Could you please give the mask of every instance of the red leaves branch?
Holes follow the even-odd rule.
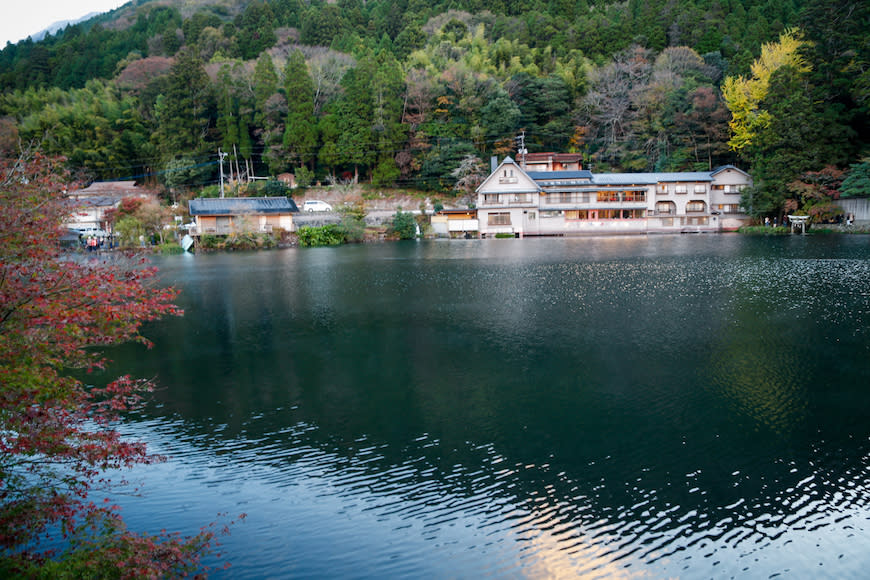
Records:
[[[213,535],[207,531],[193,538],[138,535],[127,531],[115,510],[89,503],[87,497],[103,471],[162,459],[148,454],[143,443],[124,441],[114,426],[120,414],[138,408],[151,383],[123,376],[103,387],[89,387],[68,375],[71,368],[92,369],[105,365],[99,347],[133,341],[150,344],[139,332],[143,323],[182,312],[173,304],[177,291],[156,285],[156,270],[131,256],[116,254],[102,260],[86,260],[60,251],[61,224],[69,208],[62,196],[67,176],[60,168],[63,160],[46,158],[32,150],[14,159],[0,159],[0,569],[30,576],[37,565],[43,573],[56,563],[49,552],[38,550],[38,538],[53,526],[60,525],[72,543],[63,563],[100,577],[99,566],[111,566],[115,577],[160,577],[198,569],[200,554],[208,547]]]

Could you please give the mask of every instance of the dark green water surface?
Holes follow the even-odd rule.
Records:
[[[143,497],[121,500],[130,527],[193,533],[220,512],[249,514],[224,541],[225,577],[336,578],[773,577],[861,577],[870,565],[870,240],[867,236],[750,238],[733,235],[421,242],[157,258],[163,280],[180,288],[185,317],[151,324],[145,334],[157,344],[151,351],[131,346],[112,353],[118,371],[158,379],[154,405],[124,427],[171,460],[133,474],[145,483]]]

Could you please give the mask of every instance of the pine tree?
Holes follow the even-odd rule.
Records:
[[[301,164],[312,163],[316,155],[317,142],[318,138],[316,120],[314,116],[314,86],[303,55],[300,50],[296,50],[290,56],[285,67],[285,90],[288,97],[288,111],[283,139],[283,144],[289,158],[293,164]]]

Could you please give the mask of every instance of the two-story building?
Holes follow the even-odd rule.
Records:
[[[508,156],[477,189],[477,206],[480,237],[510,234],[518,237],[560,235],[726,231],[736,229],[749,220],[740,207],[740,191],[752,183],[750,175],[732,166],[725,166],[709,172],[658,173],[624,173],[596,174],[580,169],[549,171],[524,170]]]

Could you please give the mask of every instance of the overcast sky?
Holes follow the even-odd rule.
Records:
[[[122,5],[129,0],[4,0],[4,8],[0,17],[0,48],[5,48],[7,41],[15,43],[41,31],[58,21],[75,20],[91,12],[105,12]]]

